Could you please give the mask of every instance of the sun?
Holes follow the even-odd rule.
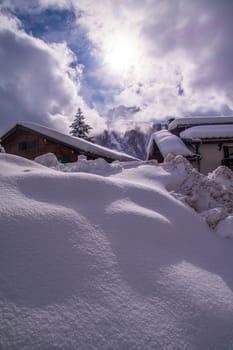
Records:
[[[132,38],[122,36],[122,37],[118,38],[113,42],[109,45],[105,55],[105,63],[110,70],[114,73],[119,74],[124,74],[129,73],[131,69],[136,65],[139,59],[139,51],[136,44]]]

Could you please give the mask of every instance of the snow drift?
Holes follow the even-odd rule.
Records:
[[[171,193],[177,198],[190,206],[200,214],[211,228],[215,228],[220,221],[228,216],[233,214],[233,172],[228,168],[224,166],[220,166],[214,171],[206,176],[200,173],[192,167],[191,163],[182,157],[169,155],[166,160],[163,166],[171,174],[170,181],[167,185],[168,188],[172,189]]]
[[[228,224],[232,220],[230,218],[233,214],[233,172],[228,168],[224,166],[220,166],[214,171],[207,176],[198,172],[187,159],[180,155],[176,156],[168,153],[164,163],[160,164],[155,170],[152,166],[149,171],[155,174],[154,180],[160,177],[160,181],[164,184],[167,190],[176,198],[193,208],[206,222],[211,228],[215,229],[219,222],[229,216]],[[78,162],[63,164],[59,163],[55,155],[51,153],[49,153],[36,158],[35,161],[43,165],[65,172],[82,172],[98,174],[105,176],[109,176],[123,171],[123,177],[132,175],[133,173],[125,170],[129,168],[133,168],[133,172],[135,177],[135,166],[137,168],[139,164],[144,164],[159,165],[155,160],[145,162],[137,161],[128,163],[116,161],[110,164],[101,158],[93,160],[87,160],[85,156],[80,156]],[[233,226],[229,225],[228,232],[226,235],[217,228],[216,231],[221,236],[233,237]],[[166,179],[162,179],[159,173],[159,169],[164,169],[167,174]],[[138,171],[136,173],[138,176]]]
[[[233,279],[231,269],[233,262],[232,245],[215,235],[198,214],[167,191],[166,186],[174,186],[179,177],[172,177],[167,163],[167,169],[142,163],[126,164],[118,171],[106,176],[87,173],[66,173],[47,168],[41,165],[12,155],[0,154],[0,318],[0,348],[5,349],[83,349],[229,349],[233,348]]]

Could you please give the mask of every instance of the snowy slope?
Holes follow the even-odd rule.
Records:
[[[231,267],[233,263],[232,243],[215,235],[195,211],[168,193],[166,187],[172,189],[181,183],[179,172],[185,174],[177,164],[174,178],[171,171],[172,162],[163,167],[140,163],[126,163],[116,171],[98,175],[86,173],[66,173],[47,168],[35,163],[12,155],[0,154],[0,335],[0,348],[5,350],[24,349],[70,349],[161,349],[216,350],[233,348],[233,276]]]

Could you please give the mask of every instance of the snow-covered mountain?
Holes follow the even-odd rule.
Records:
[[[146,158],[146,148],[148,141],[148,135],[139,129],[132,129],[127,131],[122,135],[113,130],[111,131],[104,131],[104,133],[95,137],[95,141],[96,143],[109,148],[124,152],[128,154],[143,160]]]
[[[124,119],[126,122],[130,119],[137,113],[141,110],[139,107],[133,106],[127,107],[123,105],[119,105],[121,106],[118,106],[109,110],[106,114],[107,122],[110,126],[111,125],[118,119]]]
[[[117,107],[109,110],[106,114],[106,123],[108,127],[108,130],[106,130],[101,134],[94,137],[94,141],[98,144],[113,149],[124,152],[140,159],[144,160],[146,157],[146,152],[147,146],[151,133],[157,129],[158,125],[155,119],[155,123],[147,123],[140,121],[140,117],[139,112],[143,112],[141,108],[133,106],[132,107],[128,107],[121,105]]]

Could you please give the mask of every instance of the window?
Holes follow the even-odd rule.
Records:
[[[27,146],[27,143],[25,142],[20,142],[19,145],[19,150],[26,150]]]
[[[36,141],[31,141],[27,143],[27,147],[28,149],[32,149],[36,148]]]
[[[61,163],[68,163],[69,161],[69,157],[66,155],[62,155],[61,158]]]
[[[232,159],[233,157],[233,146],[228,146],[229,157]]]
[[[224,158],[232,158],[233,156],[233,146],[224,146],[223,149],[224,154]]]
[[[36,141],[27,141],[29,142],[22,141],[24,142],[20,142],[18,145],[19,150],[24,151],[28,149],[31,150],[36,148]]]
[[[233,168],[233,146],[223,146],[224,158],[222,161],[222,165],[229,166],[227,167]]]

